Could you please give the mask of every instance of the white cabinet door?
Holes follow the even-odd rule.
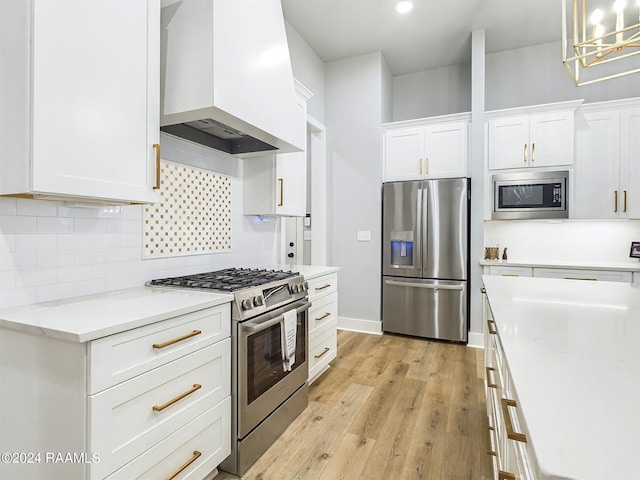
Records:
[[[619,209],[626,218],[631,218],[636,219],[640,218],[640,101],[638,101],[636,107],[621,109],[621,115],[620,134],[621,134],[620,157],[620,204]]]
[[[425,153],[424,149],[425,141],[425,132],[423,127],[413,127],[409,128],[400,128],[386,131],[384,134],[384,181],[397,181],[419,179],[423,177],[424,161]]]
[[[160,6],[158,0],[139,1],[117,0],[110,1],[84,0],[32,0],[31,51],[31,69],[32,92],[29,99],[31,112],[30,152],[31,160],[30,185],[24,185],[24,192],[2,192],[69,196],[130,202],[155,202],[157,198],[153,191],[155,161],[154,144],[159,144],[159,22]],[[28,165],[29,157],[17,160]]]
[[[573,164],[574,154],[574,110],[563,110],[562,111],[537,113],[493,119],[489,121],[488,136],[488,161],[489,169],[501,169],[556,166]]]
[[[467,122],[459,122],[447,124],[429,126],[425,128],[425,158],[424,173],[426,178],[466,177],[467,171]]]
[[[619,140],[620,122],[619,113],[615,111],[597,111],[595,112],[583,112],[580,123],[576,128],[576,155],[577,159],[574,170],[574,201],[570,213],[573,218],[603,219],[619,217],[616,201],[619,179],[619,156],[620,144]]]
[[[548,166],[569,165],[574,163],[574,111],[562,111],[558,112],[533,114],[530,118],[529,130],[530,138],[530,166],[537,167]]]
[[[297,153],[280,154],[276,156],[276,177],[277,185],[275,191],[276,195],[275,202],[276,207],[275,210],[276,214],[290,216],[305,216],[306,212],[306,152],[295,152]]]
[[[529,145],[529,116],[513,116],[515,117],[500,118],[489,121],[488,132],[488,161],[489,169],[497,169],[520,168],[528,166],[529,155],[528,151]]]

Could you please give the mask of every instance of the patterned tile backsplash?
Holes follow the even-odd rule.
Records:
[[[227,176],[185,165],[161,161],[161,186],[159,190],[160,203],[143,207],[143,258],[155,258],[227,252],[231,251],[231,179]]]

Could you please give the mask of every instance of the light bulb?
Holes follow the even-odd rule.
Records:
[[[396,8],[397,12],[402,14],[407,13],[412,10],[413,6],[413,2],[411,1],[401,1],[397,3]]]
[[[590,21],[592,25],[595,25],[600,24],[604,16],[603,11],[600,9],[595,9],[591,15],[590,17]]]
[[[624,0],[616,0],[614,3],[613,8],[616,13],[620,13],[624,11],[624,9],[626,6],[626,1]]]

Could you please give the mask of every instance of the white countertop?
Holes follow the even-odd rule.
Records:
[[[548,262],[531,260],[531,261],[524,260],[518,261],[481,260],[479,263],[484,266],[507,266],[522,267],[545,268],[581,269],[592,270],[610,270],[621,271],[640,272],[640,262],[631,263],[629,262],[621,263],[575,262],[566,261],[560,262]]]
[[[561,479],[600,480],[610,478],[637,478],[640,447],[640,323],[640,290],[626,283],[606,282],[584,282],[557,279],[491,276],[484,275],[483,279],[500,338],[542,478]]]
[[[74,342],[85,342],[180,315],[233,301],[233,295],[187,290],[140,287],[129,289],[50,302],[27,305],[0,310],[0,328],[6,328],[53,337]]]
[[[281,264],[279,265],[272,265],[264,268],[284,270],[288,270],[301,273],[300,274],[307,280],[320,276],[332,273],[337,272],[341,269],[339,267],[327,266],[301,265],[293,265]]]

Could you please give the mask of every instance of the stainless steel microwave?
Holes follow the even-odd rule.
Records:
[[[497,174],[492,176],[493,184],[493,202],[492,219],[529,219],[568,218],[568,194],[567,190],[569,171],[548,171],[546,172],[525,172],[506,174]]]

